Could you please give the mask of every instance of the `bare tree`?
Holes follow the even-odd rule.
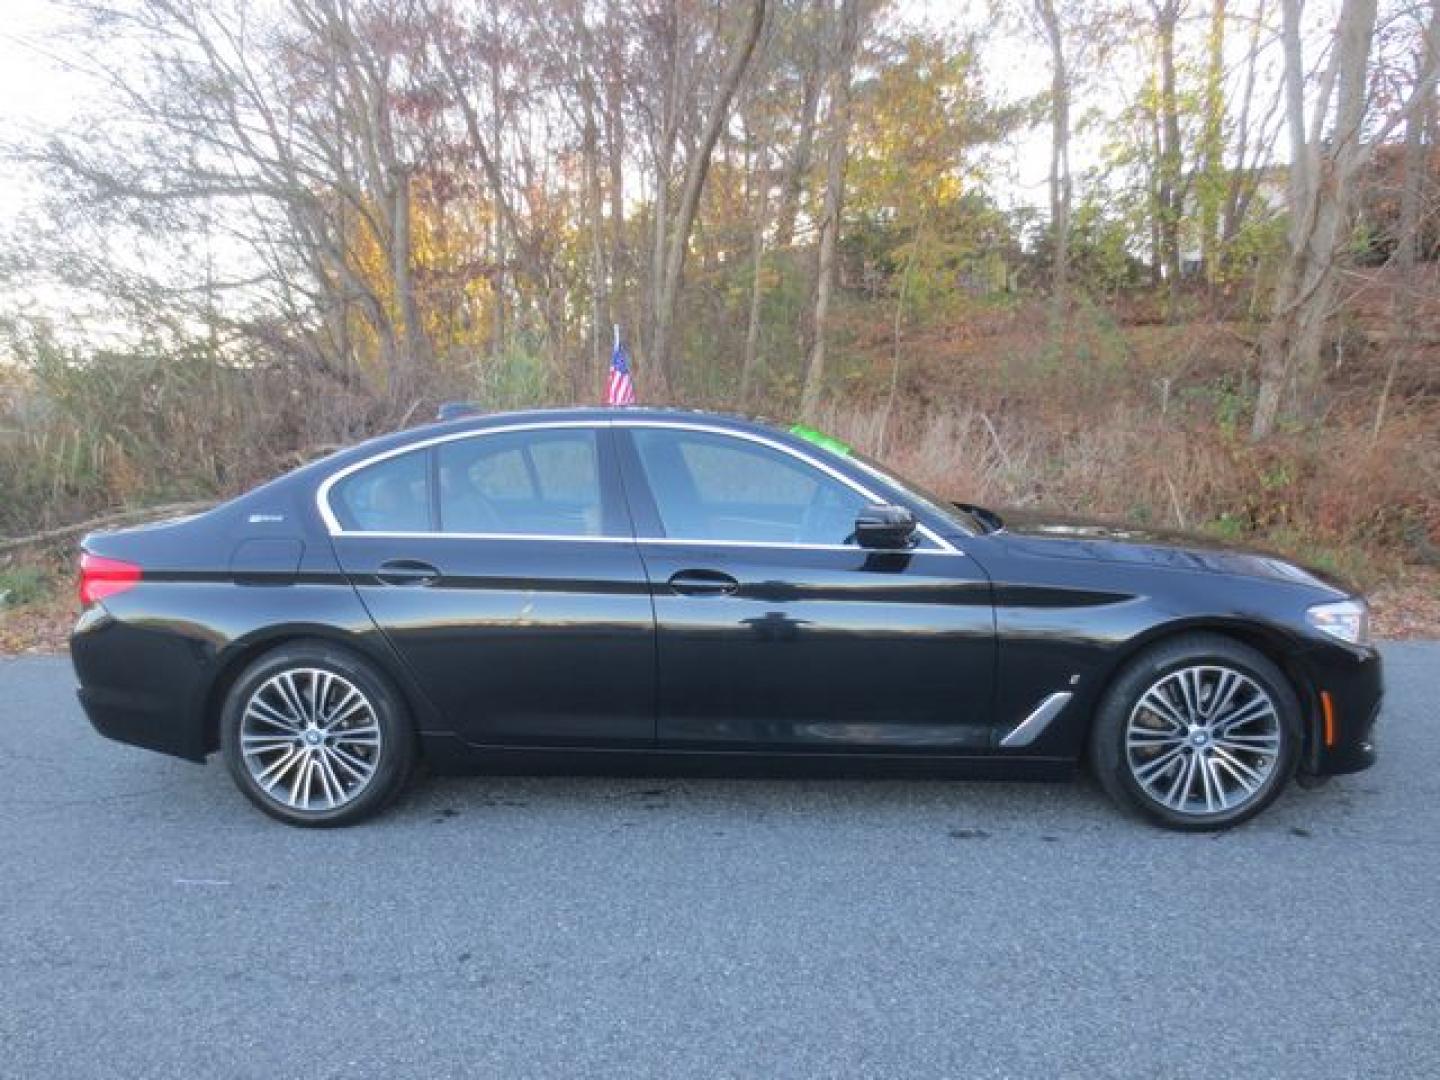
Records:
[[[1185,0],[1149,0],[1156,40],[1158,75],[1155,133],[1157,153],[1155,203],[1156,231],[1159,243],[1157,260],[1163,272],[1168,295],[1168,311],[1172,319],[1177,313],[1181,275],[1181,224],[1186,198],[1185,158],[1181,142],[1180,101],[1177,82],[1176,43],[1177,28],[1186,6]]]
[[[1283,0],[1286,104],[1291,150],[1289,197],[1290,225],[1288,254],[1275,291],[1271,321],[1261,339],[1261,378],[1252,425],[1252,438],[1261,439],[1273,432],[1285,391],[1297,378],[1307,394],[1318,380],[1324,329],[1332,308],[1337,272],[1337,249],[1350,214],[1355,180],[1368,155],[1363,128],[1367,102],[1366,72],[1376,18],[1376,0],[1343,0],[1329,62],[1321,77],[1309,117],[1305,110],[1305,72],[1301,23],[1303,0]],[[1335,117],[1328,139],[1323,136],[1333,97]]]
[[[739,402],[742,408],[748,404],[759,365],[759,350],[762,302],[764,293],[764,263],[766,251],[766,232],[770,199],[767,169],[769,154],[765,145],[756,147],[756,161],[753,172],[755,179],[753,196],[754,210],[751,247],[753,263],[745,342],[739,389]]]
[[[1440,0],[1430,0],[1415,59],[1415,78],[1406,110],[1402,192],[1396,246],[1391,258],[1400,268],[1410,270],[1425,250],[1423,202],[1429,188],[1431,147],[1427,143],[1428,130],[1434,119],[1436,86],[1440,78]],[[1372,428],[1372,442],[1380,437],[1400,367],[1413,361],[1419,349],[1421,312],[1425,304],[1424,287],[1418,285],[1416,276],[1406,272],[1392,285],[1389,318],[1396,330],[1396,340],[1390,344],[1386,374],[1376,404]]]
[[[799,24],[805,48],[802,54],[800,106],[796,134],[785,173],[779,205],[776,214],[775,247],[783,250],[792,244],[801,197],[811,165],[815,128],[821,91],[825,73],[825,56],[823,22],[826,5],[820,0],[815,0],[811,7],[820,18],[819,27],[813,17],[800,19]]]
[[[1434,119],[1436,87],[1440,76],[1440,43],[1437,39],[1437,29],[1440,25],[1440,0],[1430,0],[1428,24],[1424,27],[1415,60],[1416,68],[1412,102],[1405,123],[1403,174],[1399,221],[1393,258],[1399,266],[1410,267],[1416,262],[1422,249],[1422,219],[1425,195],[1430,174],[1430,148],[1426,144],[1426,136]]]
[[[88,0],[75,8],[91,29],[88,69],[105,85],[125,131],[141,130],[139,148],[120,137],[109,145],[60,133],[34,154],[56,188],[76,203],[121,216],[149,217],[172,241],[183,242],[196,218],[251,258],[250,296],[264,291],[275,310],[252,321],[228,315],[231,328],[347,381],[360,377],[352,362],[357,336],[374,342],[385,391],[393,404],[406,399],[434,358],[418,295],[412,221],[417,151],[425,135],[397,102],[424,94],[405,55],[418,39],[413,13],[329,0],[289,0],[262,23],[238,0],[201,6],[177,0],[142,0],[124,5]],[[135,64],[134,53],[100,47],[98,43],[121,33],[146,62]],[[276,62],[257,63],[262,46]],[[375,254],[367,263],[356,254],[364,248]],[[150,287],[165,295],[158,277]]]
[[[820,222],[812,343],[809,350],[801,403],[801,418],[812,420],[818,407],[825,373],[827,319],[835,282],[839,234],[843,209],[852,91],[852,71],[860,40],[861,17],[859,0],[842,0],[839,48],[830,81],[830,105],[827,118],[827,162],[825,196]]]
[[[1227,0],[1213,0],[1206,44],[1206,57],[1202,95],[1202,126],[1197,154],[1199,230],[1201,264],[1207,278],[1213,282],[1217,277],[1220,211],[1225,185],[1224,123],[1226,110],[1224,49],[1227,29]]]
[[[1073,189],[1070,165],[1070,110],[1071,92],[1065,33],[1055,0],[1034,0],[1034,8],[1050,53],[1051,75],[1050,109],[1051,125],[1051,145],[1049,175],[1050,219],[1053,248],[1051,283],[1053,308],[1057,321],[1063,317],[1068,305],[1070,232]]]
[[[730,106],[752,57],[764,26],[767,12],[767,0],[751,0],[748,16],[739,41],[734,48],[695,148],[688,159],[680,199],[674,219],[668,230],[668,245],[656,291],[656,308],[650,358],[663,386],[670,385],[675,311],[695,217],[715,146],[729,116]]]
[[[1244,65],[1244,75],[1231,145],[1232,163],[1228,168],[1221,212],[1219,248],[1227,249],[1238,237],[1259,186],[1265,162],[1269,159],[1284,116],[1278,105],[1283,93],[1283,83],[1277,88],[1274,100],[1263,103],[1258,113],[1255,107],[1263,40],[1267,28],[1268,0],[1259,0],[1251,15]]]

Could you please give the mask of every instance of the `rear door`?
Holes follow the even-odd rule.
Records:
[[[851,536],[856,513],[871,498],[855,484],[779,444],[729,431],[682,426],[618,425],[615,430],[655,607],[659,672],[657,737],[662,746],[865,751],[940,750],[963,754],[989,749],[995,641],[990,583],[977,563],[930,537],[913,550],[882,552],[859,549]]]
[[[619,485],[611,433],[605,425],[553,425],[484,430],[443,438],[349,470],[331,481],[326,492],[335,552],[371,614],[458,733],[470,742],[503,745],[652,745],[654,737],[654,624],[647,583]]]

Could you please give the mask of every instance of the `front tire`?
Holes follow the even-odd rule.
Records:
[[[221,716],[221,742],[226,764],[237,787],[262,811],[288,824],[311,827],[332,827],[354,824],[384,808],[404,786],[416,758],[414,729],[403,702],[378,669],[343,648],[317,642],[285,644],[252,663],[229,690]]]
[[[1301,745],[1301,709],[1294,688],[1278,667],[1258,651],[1221,635],[1197,633],[1160,643],[1132,660],[1109,687],[1097,710],[1090,743],[1090,761],[1097,779],[1115,801],[1166,827],[1184,831],[1219,830],[1248,820],[1275,800],[1296,771]]]

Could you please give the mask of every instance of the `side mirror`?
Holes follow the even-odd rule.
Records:
[[[917,527],[916,519],[910,510],[902,506],[880,504],[864,506],[856,517],[855,536],[857,544],[862,548],[887,550],[908,549],[914,545],[914,534]]]

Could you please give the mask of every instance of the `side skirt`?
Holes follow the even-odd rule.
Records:
[[[783,751],[569,748],[490,746],[469,743],[449,734],[425,734],[420,737],[425,760],[432,772],[519,775],[706,776],[719,777],[789,777],[806,776],[835,778],[894,777],[1059,781],[1072,779],[1077,771],[1076,759],[1025,755],[964,755],[843,752],[819,753]]]

